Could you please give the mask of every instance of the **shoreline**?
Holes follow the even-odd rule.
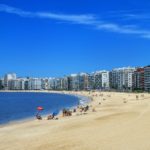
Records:
[[[73,94],[67,91],[68,92],[64,91],[40,91],[42,90],[34,91],[30,91],[32,90],[27,91],[17,90],[18,91],[14,90],[16,91],[6,90],[8,91],[0,91],[0,93],[8,93],[6,92],[12,93],[10,92],[15,93],[22,93],[20,92],[25,93],[40,93],[55,94],[60,94],[72,96],[76,97],[78,99],[79,103],[80,106],[84,105],[88,105],[90,102],[91,101],[90,98],[83,95]],[[20,119],[13,120],[6,123],[4,123],[0,124],[0,128],[2,128],[6,126],[12,125],[19,124],[31,121],[36,120],[35,116],[33,117],[28,117]],[[77,108],[78,105],[74,105],[76,106],[68,107],[67,108],[67,109],[71,109],[71,110],[75,108]],[[42,115],[42,119],[43,118],[45,119],[49,113],[44,113],[46,114]],[[57,117],[61,117],[61,111],[62,111],[61,109],[58,113],[59,114],[55,116]]]

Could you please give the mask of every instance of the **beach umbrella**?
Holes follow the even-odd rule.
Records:
[[[58,112],[57,110],[52,113],[53,116],[57,116],[59,112],[59,110]]]
[[[40,106],[38,106],[37,108],[37,112],[38,111],[36,115],[39,115],[40,111],[44,110],[44,108]]]
[[[54,112],[53,111],[52,116],[56,116],[57,114],[58,113]]]
[[[43,107],[40,106],[36,108],[38,109],[36,110],[40,111],[44,110]]]

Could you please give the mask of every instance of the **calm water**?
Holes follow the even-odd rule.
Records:
[[[40,93],[11,93],[7,92],[9,93],[0,93],[0,124],[7,123],[11,121],[22,119],[25,119],[30,117],[34,117],[37,112],[36,108],[39,106],[41,106],[45,109],[41,112],[41,115],[54,112],[57,113],[64,108],[72,107],[78,104],[78,98],[74,96],[59,94]]]

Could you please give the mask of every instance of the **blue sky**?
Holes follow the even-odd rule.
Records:
[[[0,71],[0,76],[8,72],[15,72],[20,76],[34,76],[38,77],[55,76],[63,76],[71,73],[86,72],[90,72],[103,69],[109,70],[113,68],[127,66],[144,66],[149,64],[150,56],[150,0],[111,0],[107,1],[97,0],[53,0],[0,0],[0,52],[1,56]]]

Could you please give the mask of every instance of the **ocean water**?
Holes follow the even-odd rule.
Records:
[[[50,93],[29,93],[23,92],[19,93],[9,92],[0,92],[0,124],[5,124],[13,121],[30,118],[35,116],[37,112],[36,108],[39,106],[41,106],[45,109],[39,113],[42,115],[43,115],[51,113],[58,113],[64,108],[68,108],[73,107],[79,104],[79,100],[83,99],[80,97],[81,98],[71,95],[58,94]]]

